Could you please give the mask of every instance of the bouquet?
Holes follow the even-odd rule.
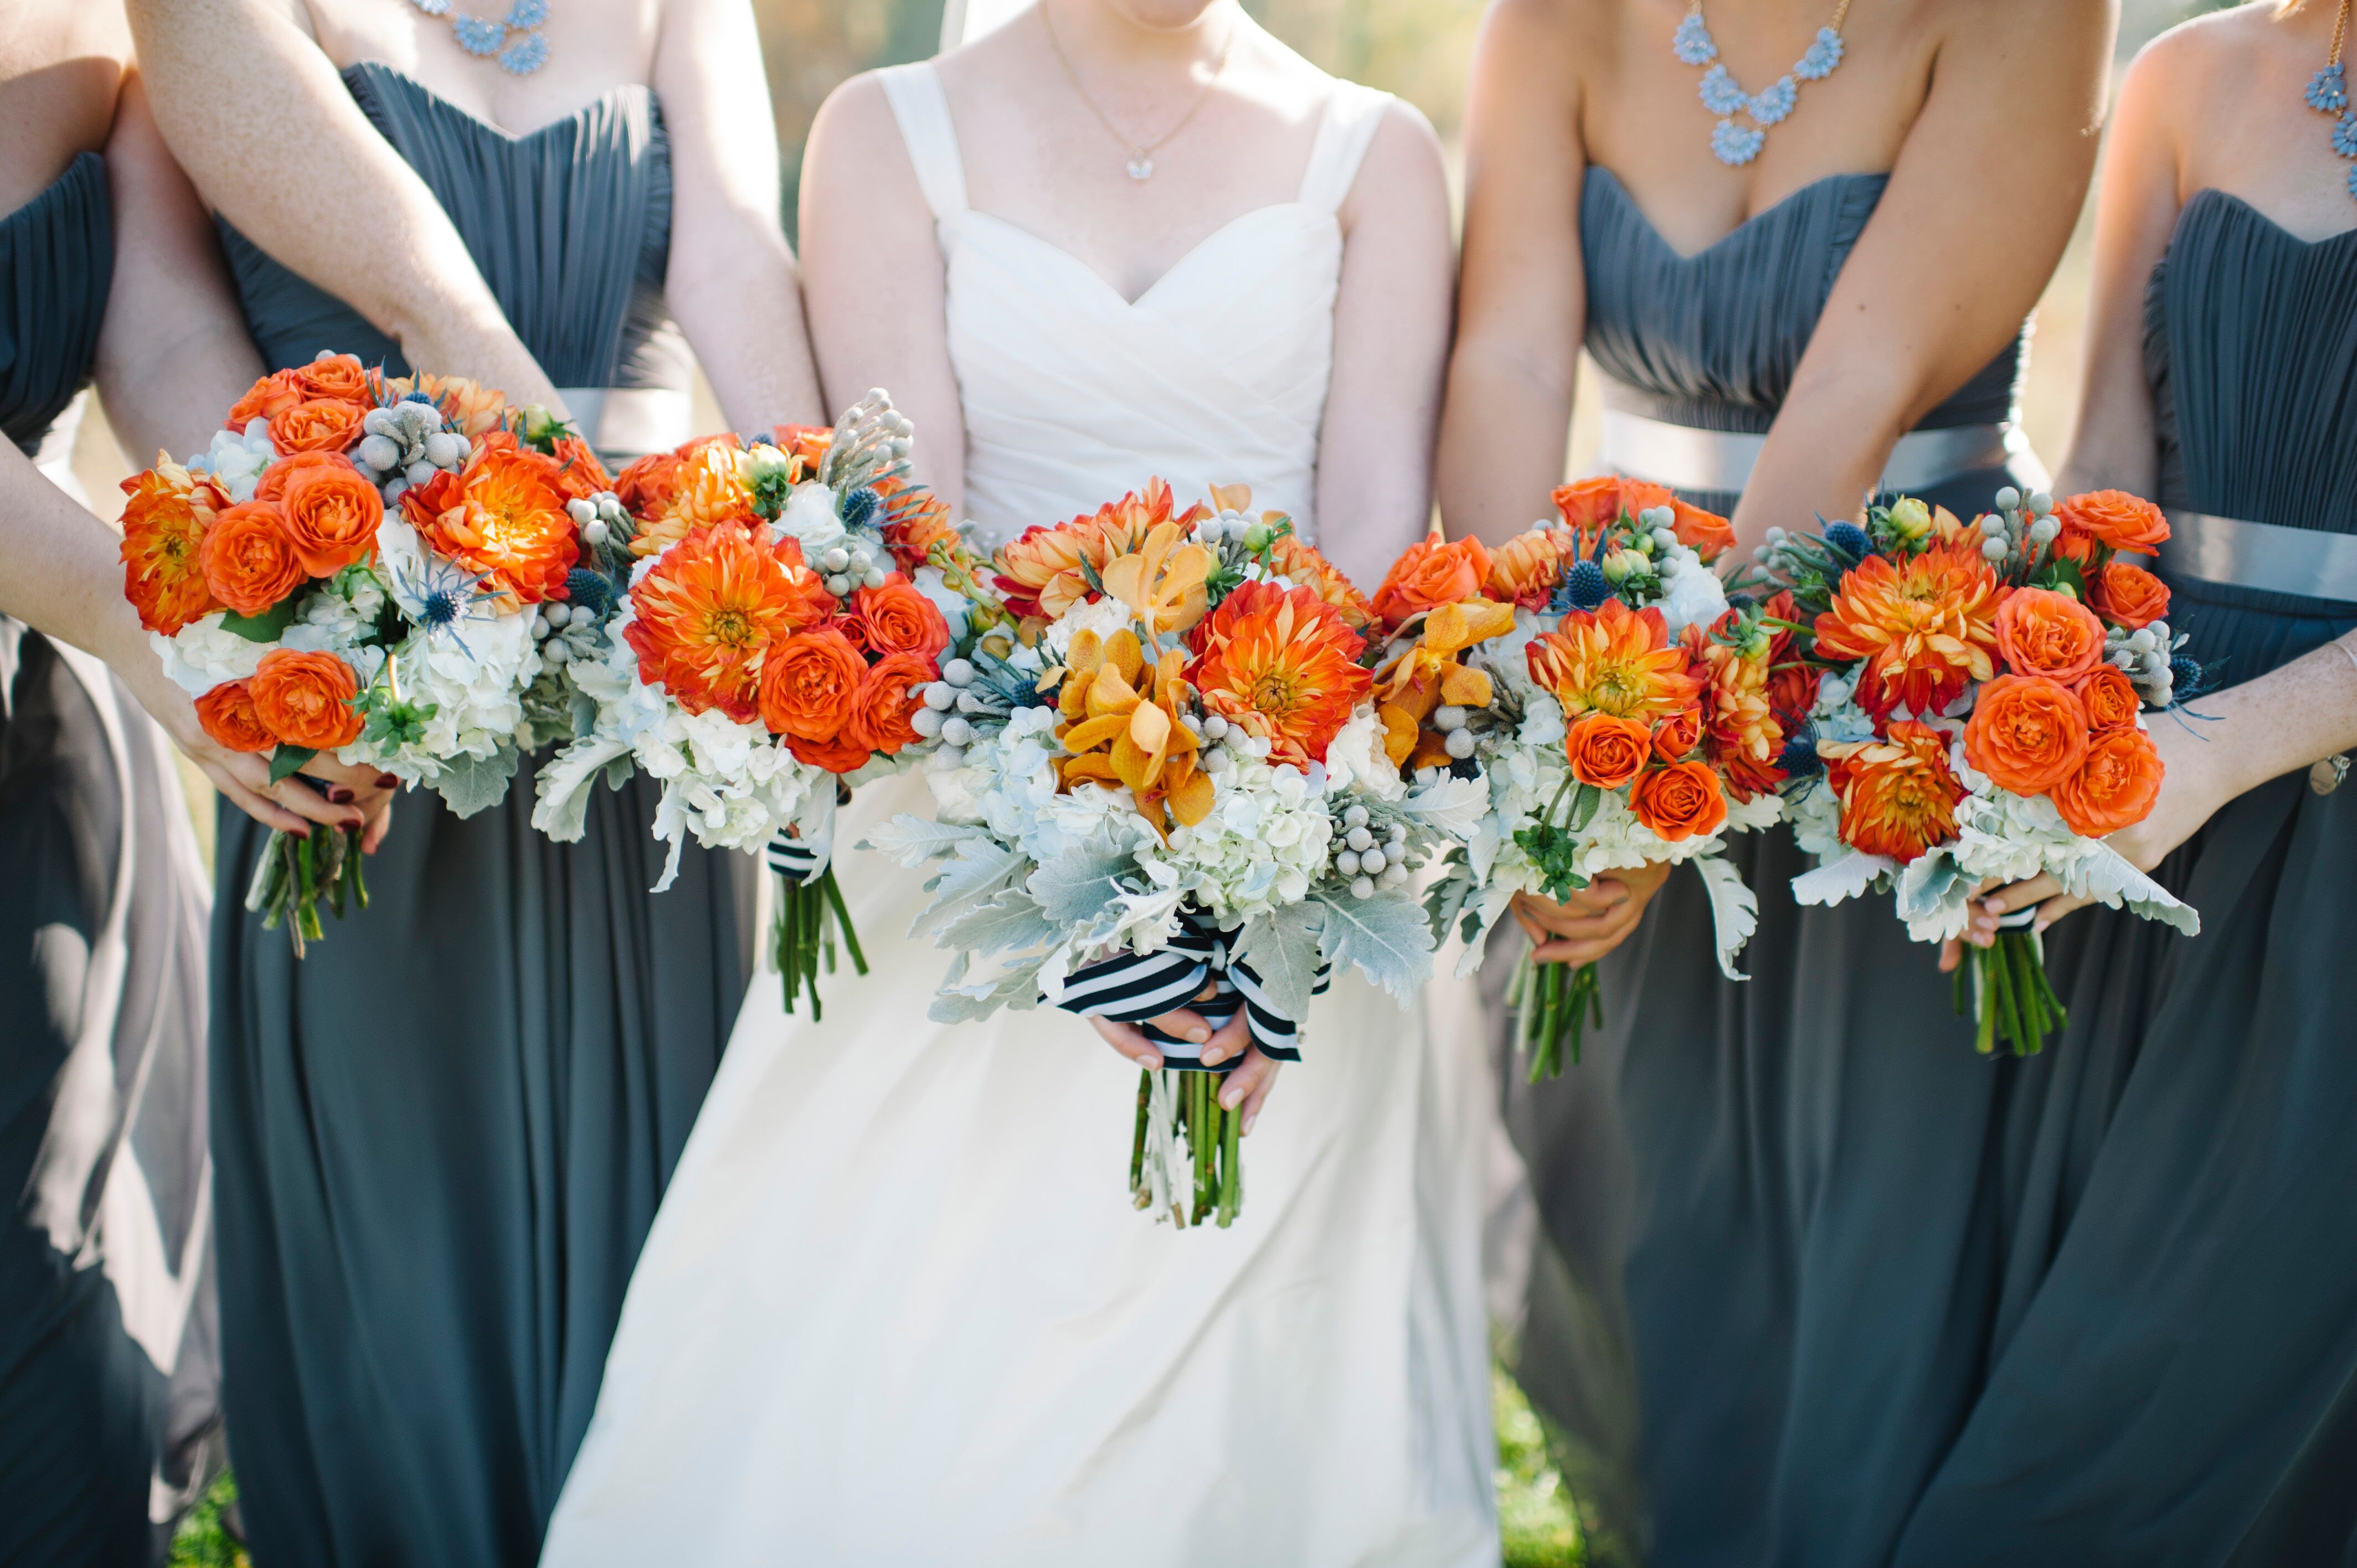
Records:
[[[507,408],[500,394],[459,379],[388,378],[349,355],[322,354],[316,362],[264,377],[237,403],[207,451],[180,465],[161,453],[153,467],[126,480],[122,548],[126,590],[170,676],[190,693],[206,733],[231,750],[269,754],[274,783],[323,752],[433,789],[461,817],[499,802],[535,734],[529,713],[552,670],[540,640],[564,610],[582,539],[569,508],[608,485],[595,454],[543,410]],[[271,835],[245,900],[273,928],[285,924],[297,954],[324,934],[318,909],[368,902],[356,831]]]
[[[2150,503],[2115,490],[2072,497],[2061,504],[2007,487],[1996,496],[1996,510],[1970,524],[1910,498],[1868,510],[1865,525],[1834,523],[1815,537],[1770,532],[1762,564],[1778,592],[1769,607],[1815,690],[1803,744],[1814,760],[1794,769],[1787,798],[1800,844],[1824,862],[1792,884],[1802,904],[1831,904],[1889,886],[1914,940],[1937,942],[1962,934],[1977,888],[2050,874],[2071,892],[2197,933],[2199,916],[2101,841],[2150,813],[2163,772],[2144,722],[2200,685],[2201,671],[2176,651],[2166,620],[2168,588],[2125,555],[2150,550],[2169,535],[2165,517]],[[1968,945],[1955,979],[1957,1011],[1976,1019],[1978,1048],[2034,1052],[2067,1018],[2044,973],[2041,946],[2025,909],[1987,951]]]
[[[1256,1045],[1279,1060],[1297,1058],[1298,1027],[1330,966],[1354,966],[1405,1003],[1431,973],[1431,936],[1405,882],[1441,839],[1459,784],[1405,782],[1375,706],[1372,607],[1277,512],[1248,516],[1249,492],[1236,486],[1182,513],[1158,479],[1092,515],[1029,531],[998,553],[989,607],[1011,624],[977,641],[927,775],[939,807],[935,821],[901,815],[871,839],[907,865],[937,865],[920,927],[956,953],[931,1015],[950,1022],[1047,1003],[1138,1023],[1178,1006],[1226,1022],[1243,1009]],[[1220,1106],[1213,1079],[1234,1064],[1205,1069],[1194,1047],[1157,1033],[1167,1069],[1141,1075],[1129,1184],[1135,1204],[1179,1225],[1232,1222],[1243,1202],[1238,1114]]]
[[[733,435],[705,438],[630,464],[608,495],[588,502],[598,581],[576,600],[596,602],[593,640],[565,666],[577,697],[567,745],[540,775],[534,823],[560,842],[580,836],[590,791],[600,776],[615,786],[640,768],[662,786],[653,831],[671,849],[657,891],[671,886],[688,836],[707,846],[768,851],[782,889],[773,943],[790,1010],[806,987],[816,1016],[818,972],[834,968],[838,933],[858,973],[867,968],[831,865],[834,814],[850,784],[931,750],[959,693],[943,680],[943,659],[976,625],[971,598],[947,586],[982,564],[946,521],[944,506],[908,479],[911,426],[877,391],[850,410],[834,430],[791,427],[740,443]]]
[[[1756,900],[1724,854],[1726,832],[1766,827],[1778,820],[1785,729],[1771,696],[1772,632],[1758,607],[1732,606],[1709,564],[1732,540],[1726,521],[1639,481],[1603,477],[1556,490],[1560,523],[1536,525],[1491,553],[1474,540],[1419,544],[1394,566],[1374,602],[1398,638],[1420,630],[1427,660],[1461,647],[1464,676],[1434,663],[1437,681],[1411,681],[1383,710],[1387,722],[1416,726],[1411,767],[1477,780],[1479,822],[1426,897],[1436,932],[1458,926],[1467,944],[1464,971],[1478,964],[1484,939],[1520,892],[1560,899],[1610,870],[1694,862],[1709,889],[1722,970],[1738,979],[1732,961],[1756,924]],[[1578,1059],[1586,1028],[1602,1019],[1593,965],[1537,964],[1526,954],[1509,990],[1534,1083]]]

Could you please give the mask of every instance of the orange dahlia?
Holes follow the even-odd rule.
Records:
[[[1175,512],[1175,499],[1166,480],[1152,478],[1142,494],[1135,491],[1089,515],[1052,527],[1034,527],[999,551],[996,563],[998,586],[1009,612],[1021,618],[1055,619],[1091,592],[1081,566],[1100,573],[1112,559],[1139,550],[1156,527],[1175,521],[1187,531],[1209,513],[1200,504],[1182,514]]]
[[[1685,637],[1697,672],[1703,677],[1703,736],[1708,757],[1726,774],[1727,783],[1738,802],[1776,791],[1785,777],[1778,764],[1785,735],[1770,697],[1769,656],[1747,657],[1742,648],[1690,627]],[[1727,611],[1712,629],[1723,635],[1737,618],[1737,612]]]
[[[1922,723],[1908,720],[1890,723],[1887,739],[1821,745],[1817,754],[1826,762],[1828,780],[1840,799],[1839,837],[1857,849],[1908,864],[1932,847],[1950,841],[1956,833],[1955,807],[1966,792],[1949,765],[1949,740],[1941,731]]]
[[[658,682],[691,714],[717,708],[737,723],[751,722],[759,713],[764,657],[771,643],[826,619],[834,607],[791,539],[767,547],[755,526],[726,521],[696,530],[669,550],[630,591],[635,614],[625,637],[640,659],[641,682]]]
[[[1308,587],[1281,589],[1265,583],[1245,583],[1229,595],[1210,618],[1203,651],[1189,672],[1207,710],[1273,742],[1272,756],[1297,763],[1323,761],[1328,745],[1372,687],[1372,676],[1356,663],[1365,642],[1343,622],[1340,613]]]
[[[754,521],[751,495],[739,475],[739,446],[734,435],[720,435],[686,443],[673,452],[645,456],[628,466],[615,482],[616,494],[640,523],[630,551],[640,556],[657,554],[695,530],[726,521]]]
[[[2008,593],[1976,550],[1967,544],[1938,547],[1902,561],[1873,555],[1846,574],[1829,609],[1815,618],[1817,653],[1833,660],[1866,660],[1857,688],[1858,703],[1879,719],[1902,704],[1918,716],[1939,714],[1975,681],[1986,681],[1994,674],[1995,620]]]
[[[1355,631],[1364,631],[1375,619],[1372,605],[1339,568],[1298,536],[1290,532],[1278,536],[1270,546],[1270,557],[1277,572],[1294,584],[1313,589],[1321,599],[1335,607],[1347,626]]]
[[[885,499],[885,520],[880,531],[887,547],[903,570],[911,573],[930,562],[935,547],[955,551],[963,541],[955,526],[948,503],[926,489],[907,486],[898,481],[885,481],[875,487]]]
[[[1631,610],[1619,599],[1607,599],[1596,612],[1575,611],[1565,616],[1556,630],[1533,639],[1526,654],[1531,678],[1556,697],[1569,718],[1595,710],[1651,723],[1678,713],[1695,700],[1704,682],[1692,672],[1689,652],[1670,638],[1659,609]]]
[[[156,467],[122,482],[128,499],[122,520],[123,537],[118,550],[124,567],[124,592],[146,629],[171,635],[221,607],[207,584],[200,551],[205,532],[214,518],[231,504],[225,492],[210,478],[178,466],[159,452]]]
[[[438,473],[427,484],[404,491],[401,501],[404,518],[438,551],[528,604],[558,596],[579,554],[577,529],[565,508],[565,497],[551,484],[548,460],[540,455],[487,446],[460,474]]]

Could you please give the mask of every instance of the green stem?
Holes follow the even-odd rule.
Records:
[[[1233,1110],[1222,1109],[1222,1143],[1218,1224],[1222,1229],[1229,1227],[1241,1211],[1241,1184],[1240,1146],[1242,1110],[1240,1106]]]
[[[1137,1207],[1146,1208],[1150,1200],[1146,1187],[1144,1168],[1150,1117],[1152,1069],[1142,1070],[1138,1090],[1132,1152],[1129,1167],[1129,1189]]]

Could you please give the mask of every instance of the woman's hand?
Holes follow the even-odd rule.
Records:
[[[1516,895],[1511,910],[1532,943],[1534,961],[1583,965],[1596,961],[1617,948],[1632,931],[1672,869],[1666,863],[1609,873],[1560,903],[1527,894]]]
[[[2104,842],[2138,869],[2148,873],[2248,786],[2235,779],[2222,748],[2181,720],[2154,726],[2149,733],[2165,768],[2163,784],[2151,813],[2145,820],[2107,836]],[[1983,892],[1964,936],[1943,943],[1940,968],[1951,973],[1961,961],[1963,941],[1986,949],[1994,945],[2001,916],[2039,905],[2031,929],[2040,934],[2064,916],[2095,901],[2065,894],[2052,875],[2043,875]]]
[[[1246,1009],[1240,1006],[1232,1018],[1216,1029],[1193,1009],[1178,1009],[1149,1021],[1164,1032],[1201,1047],[1200,1058],[1206,1066],[1216,1066],[1243,1051],[1243,1060],[1222,1082],[1219,1096],[1222,1106],[1231,1111],[1243,1107],[1242,1134],[1249,1134],[1283,1065],[1267,1058],[1252,1043]],[[1163,1055],[1138,1026],[1101,1017],[1088,1019],[1101,1037],[1125,1058],[1151,1071],[1164,1066]],[[1194,1000],[1204,1003],[1217,996],[1217,983],[1208,983]]]

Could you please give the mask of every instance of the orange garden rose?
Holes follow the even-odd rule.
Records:
[[[361,437],[364,406],[336,400],[313,400],[298,403],[270,417],[270,439],[281,455],[314,452],[341,453]]]
[[[1054,527],[1034,527],[999,551],[996,558],[997,587],[1009,612],[1023,619],[1054,619],[1090,594],[1081,564],[1099,573],[1114,558],[1139,550],[1156,526],[1177,521],[1184,533],[1210,512],[1202,505],[1176,514],[1174,496],[1166,481],[1152,478],[1143,493],[1133,492],[1091,514]]]
[[[1617,599],[1607,599],[1597,611],[1566,613],[1555,631],[1539,635],[1529,643],[1526,657],[1531,678],[1555,696],[1569,719],[1596,710],[1651,724],[1685,710],[1699,694],[1702,682],[1691,672],[1688,652],[1669,638],[1662,613],[1655,607],[1635,612]]]
[[[2136,725],[2142,702],[2127,675],[2110,664],[2100,664],[2076,684],[2074,691],[2085,711],[2090,729],[2097,735],[2115,728]]]
[[[1833,660],[1865,660],[1857,692],[1859,703],[1878,719],[1902,704],[1918,716],[1940,713],[1974,682],[1994,675],[1995,619],[2007,592],[1975,547],[1942,546],[1901,561],[1876,554],[1844,575],[1832,606],[1814,621],[1817,652]]]
[[[1692,837],[1708,837],[1725,825],[1727,807],[1717,774],[1701,761],[1684,761],[1651,769],[1639,778],[1631,796],[1631,811],[1641,824],[1666,842],[1674,843]]]
[[[304,401],[331,401],[354,404],[364,409],[374,404],[368,371],[358,357],[348,353],[329,356],[284,372]]]
[[[2126,561],[2117,559],[2107,561],[2089,586],[2089,601],[2093,608],[2109,621],[2131,630],[2137,630],[2166,616],[2170,601],[2170,590],[2157,575]]]
[[[1555,489],[1551,497],[1565,525],[1590,542],[1598,532],[1616,523],[1624,514],[1632,519],[1643,511],[1673,503],[1674,497],[1667,487],[1607,474],[1583,478]]]
[[[773,732],[813,742],[831,741],[841,734],[867,667],[857,648],[836,627],[830,625],[791,634],[770,645],[759,675],[759,709],[762,722]]]
[[[1730,521],[1673,497],[1670,505],[1674,515],[1673,531],[1680,542],[1695,550],[1705,563],[1713,562],[1734,544],[1734,537]]]
[[[902,653],[914,654],[929,668],[952,639],[949,628],[938,607],[905,577],[896,573],[888,575],[883,587],[854,589],[845,629],[859,645],[878,657]]]
[[[267,471],[256,489],[256,499],[280,502],[287,532],[307,574],[314,577],[328,577],[344,566],[373,556],[376,547],[375,533],[384,513],[380,491],[340,454],[311,452],[281,460]]]
[[[1997,650],[2014,673],[2047,676],[2066,684],[2076,681],[2103,660],[2105,632],[2098,618],[2070,596],[2040,588],[2022,588],[2011,593],[1994,618]]]
[[[122,520],[123,537],[118,550],[124,567],[124,595],[137,610],[143,628],[169,636],[221,607],[208,584],[201,557],[202,542],[211,521],[230,505],[227,496],[210,478],[177,466],[160,453],[155,468],[121,482],[128,499]]]
[[[284,744],[323,751],[353,743],[361,736],[363,722],[354,704],[360,688],[353,670],[339,657],[323,651],[296,651],[281,648],[264,654],[248,683],[253,712],[260,724]]]
[[[1410,547],[1391,567],[1372,602],[1374,612],[1387,627],[1396,628],[1417,613],[1479,596],[1491,576],[1489,553],[1477,538],[1446,541],[1436,532]]]
[[[670,550],[630,591],[635,615],[624,636],[640,659],[641,682],[660,684],[691,714],[717,708],[737,723],[751,722],[759,712],[764,655],[771,643],[826,619],[834,606],[791,539],[768,547],[753,528],[738,522],[696,530]]]
[[[224,422],[224,428],[241,432],[254,418],[269,419],[296,406],[307,399],[294,370],[275,371],[258,380],[231,407]]]
[[[194,706],[201,727],[210,737],[228,749],[244,754],[272,750],[278,740],[257,716],[248,681],[234,681],[216,687],[195,699]]]
[[[1566,563],[1578,549],[1577,534],[1571,529],[1559,527],[1525,531],[1491,552],[1491,571],[1486,588],[1491,597],[1533,611],[1545,609],[1561,580]]]
[[[2072,831],[2088,837],[2102,837],[2140,822],[2152,811],[2163,779],[2163,764],[2147,734],[2132,726],[2107,731],[2092,743],[2078,771],[2050,790],[2050,796]]]
[[[909,719],[921,703],[920,690],[934,678],[935,671],[931,660],[908,651],[888,654],[868,669],[851,702],[842,732],[843,740],[866,751],[893,754],[920,738]]]
[[[2055,546],[2059,553],[2082,562],[2090,555],[2093,545],[2140,553],[2152,553],[2170,534],[2165,514],[2152,502],[2121,490],[2103,490],[2069,497],[2056,510],[2061,531]]]
[[[1843,841],[1863,851],[1909,864],[1928,849],[1953,839],[1956,832],[1955,807],[1966,792],[1948,763],[1948,737],[1929,725],[1909,720],[1889,723],[1886,739],[1820,745],[1818,754],[1827,764],[1827,779],[1841,801],[1839,834]]]
[[[225,508],[204,533],[199,553],[206,582],[214,598],[241,616],[260,616],[297,589],[308,579],[294,542],[286,530],[281,505],[271,501],[253,501]]]
[[[872,748],[850,737],[846,729],[829,739],[814,741],[793,736],[783,736],[790,753],[800,762],[835,774],[849,773],[865,765],[872,755]]]
[[[1964,736],[1966,760],[2000,788],[2028,798],[2043,793],[2076,771],[2087,752],[2089,720],[2081,700],[2066,686],[2046,676],[1998,675],[1980,689]]]
[[[1591,712],[1569,725],[1565,743],[1571,773],[1580,783],[1603,789],[1616,789],[1630,783],[1648,762],[1652,742],[1645,725],[1609,714]]]
[[[1348,721],[1358,701],[1372,690],[1372,675],[1356,664],[1365,642],[1343,622],[1340,612],[1308,587],[1282,589],[1267,583],[1247,582],[1230,594],[1209,618],[1201,653],[1186,675],[1200,692],[1203,707],[1274,743],[1273,757],[1297,763],[1323,762],[1329,743]]]
[[[540,455],[491,448],[478,455],[460,474],[439,472],[425,485],[404,491],[400,499],[404,516],[434,548],[529,605],[561,596],[567,574],[579,558],[578,533]]]
[[[1703,704],[1697,703],[1655,724],[1652,731],[1652,743],[1655,756],[1663,762],[1684,761],[1702,741],[1704,732],[1705,712]]]
[[[1271,546],[1271,558],[1278,573],[1294,584],[1312,588],[1325,602],[1334,607],[1347,627],[1363,633],[1376,619],[1372,606],[1335,565],[1297,535],[1288,533],[1277,538]]]

